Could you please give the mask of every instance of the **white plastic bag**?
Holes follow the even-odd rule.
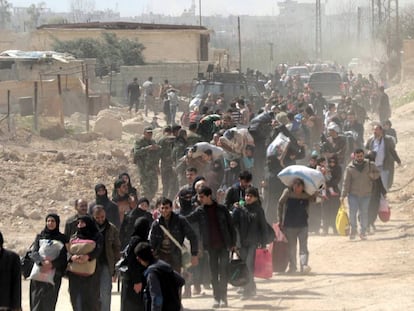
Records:
[[[38,252],[42,259],[43,260],[47,260],[52,261],[58,257],[62,248],[64,247],[63,243],[59,241],[53,240],[43,239],[39,239],[39,250]],[[52,269],[46,271],[42,271],[42,267],[36,264],[34,264],[30,275],[28,279],[37,281],[41,282],[45,282],[54,285],[54,278],[56,270]]]
[[[318,191],[323,188],[325,183],[325,179],[322,173],[318,170],[301,165],[292,165],[283,169],[278,175],[280,179],[286,186],[290,187],[292,184],[294,179],[299,178],[303,180],[305,185],[305,192],[311,195],[315,194]]]
[[[290,139],[282,133],[279,133],[276,137],[269,145],[267,148],[266,153],[267,157],[274,156],[279,156],[283,154],[286,150],[287,149],[290,142]]]

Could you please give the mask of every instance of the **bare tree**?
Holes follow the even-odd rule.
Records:
[[[41,2],[37,4],[38,5],[33,4],[27,9],[27,13],[29,17],[29,20],[25,23],[27,24],[29,28],[33,29],[37,27],[39,24],[41,14],[44,10],[46,6],[45,2]]]
[[[88,14],[95,10],[95,1],[93,0],[69,0],[70,2],[70,9],[73,16],[73,21],[76,22],[83,22],[87,20],[87,18]]]
[[[11,4],[6,0],[0,0],[0,28],[3,29],[10,23],[11,19]]]

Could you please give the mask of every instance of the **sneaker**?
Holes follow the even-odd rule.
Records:
[[[229,307],[228,306],[228,302],[227,299],[225,299],[221,300],[221,302],[220,307],[225,308]]]
[[[196,295],[200,295],[201,293],[201,287],[198,283],[197,285],[194,285],[193,294]]]
[[[309,274],[311,271],[311,267],[307,265],[304,265],[302,268],[302,273],[305,274]]]
[[[363,240],[367,240],[367,236],[364,234],[360,234],[360,239]]]

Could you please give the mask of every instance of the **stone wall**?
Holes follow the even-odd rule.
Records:
[[[132,81],[134,77],[137,77],[140,84],[142,84],[149,76],[153,76],[153,83],[157,85],[162,84],[165,79],[169,80],[170,84],[180,90],[180,96],[189,96],[193,79],[197,78],[198,71],[205,73],[209,62],[200,62],[200,66],[197,62],[194,63],[169,63],[156,65],[134,66],[127,66],[121,67],[121,73],[113,81],[113,88],[116,89],[116,96],[125,96],[126,88],[128,84]]]

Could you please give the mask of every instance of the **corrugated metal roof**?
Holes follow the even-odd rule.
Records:
[[[88,23],[78,23],[56,24],[47,24],[37,27],[37,29],[48,29],[52,28],[69,29],[92,29],[96,28],[101,29],[131,29],[154,30],[207,30],[206,27],[190,25],[184,25],[162,24],[139,23],[125,22],[90,22]]]

